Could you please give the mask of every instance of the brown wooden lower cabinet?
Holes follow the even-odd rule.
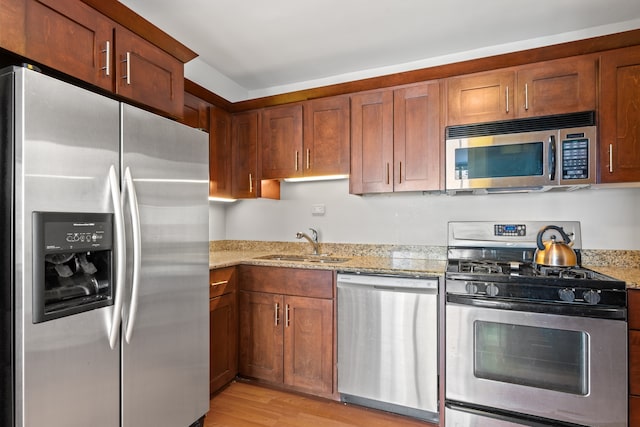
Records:
[[[331,398],[334,391],[334,291],[332,271],[252,266],[240,266],[240,276],[239,308],[240,314],[240,341],[239,374],[245,376],[288,387],[300,391]]]
[[[628,290],[628,323],[629,327],[628,342],[628,355],[629,359],[628,374],[629,398],[629,426],[640,426],[640,290]]]
[[[237,298],[237,283],[235,267],[210,270],[210,394],[214,393],[235,378],[238,372],[238,321]]]

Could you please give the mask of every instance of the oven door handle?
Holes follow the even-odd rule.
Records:
[[[596,318],[616,320],[626,320],[627,316],[627,309],[619,307],[564,304],[560,303],[532,302],[507,300],[499,298],[493,298],[479,297],[470,295],[446,294],[446,300],[447,304],[454,304],[465,305],[480,308],[486,308],[515,311],[529,312],[559,315]]]

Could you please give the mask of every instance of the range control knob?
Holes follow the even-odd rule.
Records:
[[[466,285],[466,292],[469,294],[476,294],[478,291],[478,286],[475,284],[471,282],[467,282]]]
[[[493,297],[497,296],[499,292],[499,290],[498,286],[492,283],[486,285],[486,295]]]
[[[585,292],[584,291],[583,297],[584,301],[590,304],[594,305],[599,303],[601,299],[601,297],[599,293],[595,290],[590,290]]]
[[[564,288],[559,290],[558,293],[561,300],[567,302],[573,302],[575,298],[575,295],[574,290],[568,288]]]

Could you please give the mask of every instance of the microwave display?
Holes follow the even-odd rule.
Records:
[[[498,178],[507,177],[538,176],[544,174],[544,149],[542,141],[526,143],[459,148],[455,149],[455,179]]]

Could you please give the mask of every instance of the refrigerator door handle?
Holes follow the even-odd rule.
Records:
[[[131,340],[137,312],[139,288],[141,263],[141,231],[138,204],[135,188],[129,167],[127,167],[124,174],[123,199],[126,193],[130,209],[132,229],[133,253],[132,290],[131,298],[125,331],[125,337],[127,344]]]
[[[109,342],[111,349],[114,349],[118,340],[124,295],[122,288],[125,279],[126,257],[125,247],[126,248],[124,225],[124,217],[120,197],[119,182],[114,165],[111,165],[109,172],[109,180],[114,212],[115,231],[116,273],[113,285],[113,290],[115,297],[113,312],[109,335]]]

